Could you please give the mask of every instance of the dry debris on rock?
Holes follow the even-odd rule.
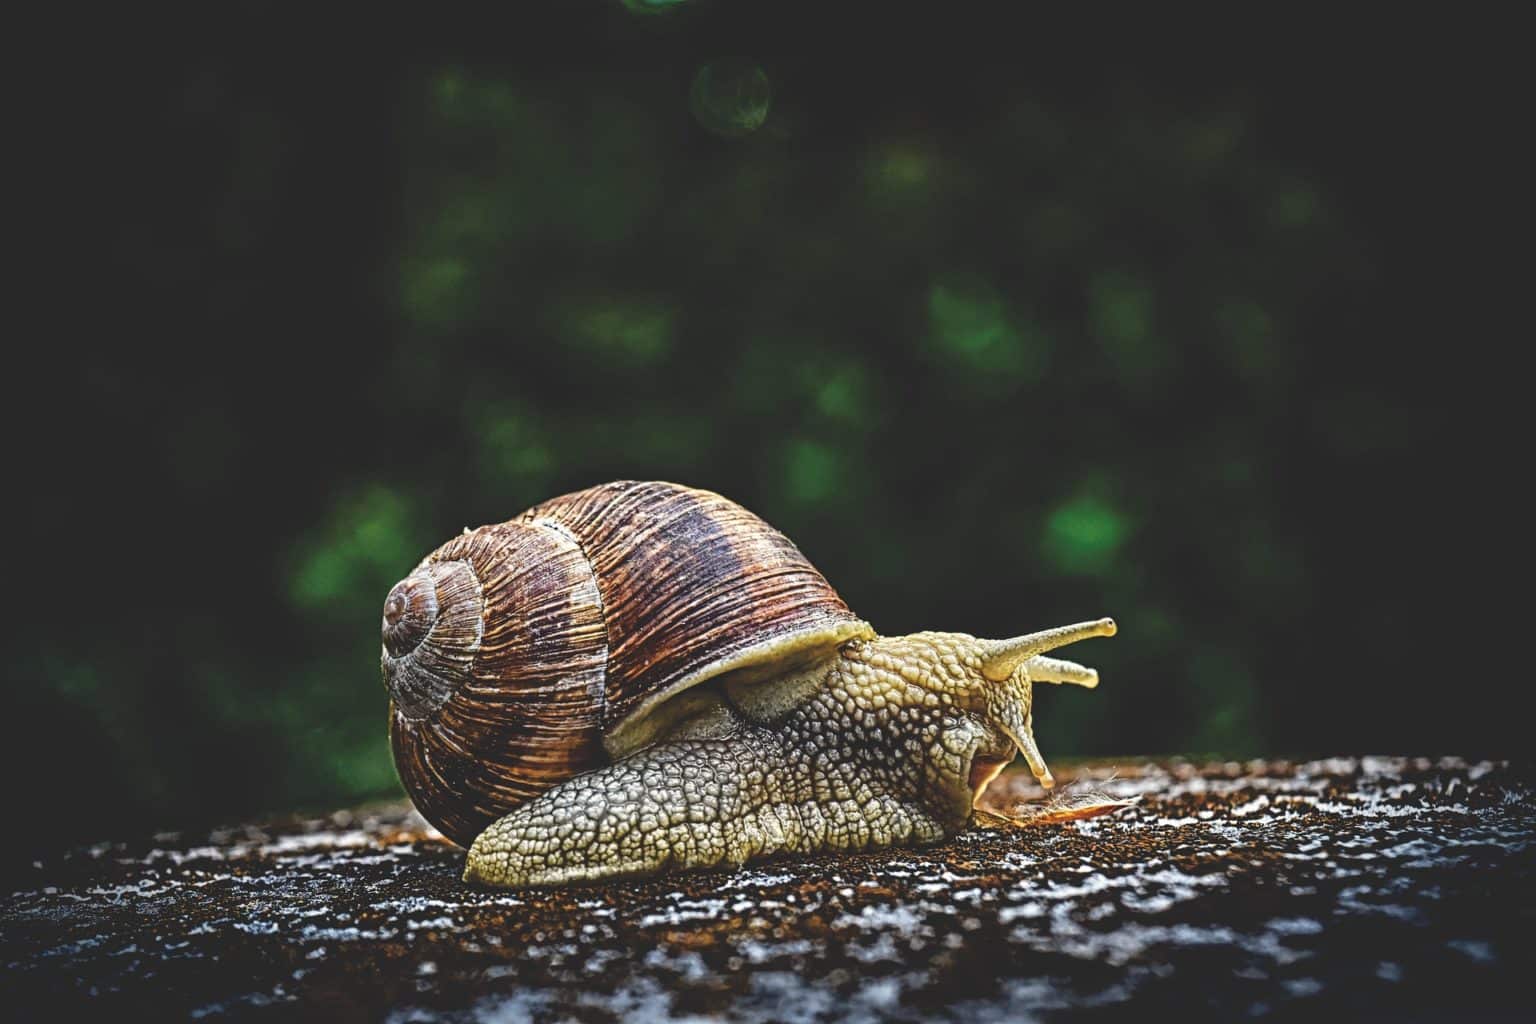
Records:
[[[0,919],[0,1004],[18,1020],[67,1015],[417,1021],[718,1019],[775,1021],[966,1020],[1073,1017],[1138,1020],[1162,1012],[1196,1018],[1317,1013],[1399,1019],[1500,1019],[1522,1015],[1530,999],[1518,985],[1536,967],[1535,772],[1505,763],[1362,757],[1302,763],[1084,765],[1075,774],[1116,797],[1142,796],[1138,805],[1109,818],[1021,830],[971,832],[936,848],[774,862],[749,869],[549,892],[500,893],[461,884],[462,855],[403,806],[318,820],[92,846],[39,862],[7,887]],[[1037,792],[1024,774],[1000,778],[988,796],[1002,805]]]

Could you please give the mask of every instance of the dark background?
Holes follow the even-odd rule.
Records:
[[[648,15],[613,2],[503,8],[494,20],[318,23],[255,4],[203,24],[177,17],[90,24],[30,87],[45,142],[20,157],[42,180],[20,202],[46,229],[30,261],[51,279],[45,330],[21,333],[7,407],[15,487],[5,772],[25,848],[283,810],[321,808],[396,793],[378,671],[378,613],[389,586],[459,528],[507,518],[541,498],[615,478],[667,478],[724,492],[790,534],[858,612],[887,634],[934,627],[997,636],[1112,613],[1122,632],[1072,653],[1104,671],[1101,689],[1043,692],[1037,726],[1045,756],[1512,753],[1522,728],[1485,634],[1521,626],[1483,586],[1510,556],[1491,482],[1512,473],[1491,337],[1516,345],[1529,320],[1486,326],[1504,227],[1505,64],[1457,27],[1302,23],[1051,27],[924,12],[907,21],[793,5],[695,3]]]

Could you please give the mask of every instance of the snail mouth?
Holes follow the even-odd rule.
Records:
[[[1010,762],[1012,758],[988,757],[979,754],[973,758],[969,773],[968,783],[972,793],[972,803],[978,802],[988,786],[1003,770]]]
[[[393,587],[386,598],[382,620],[382,669],[384,682],[398,713],[410,721],[431,717],[469,677],[483,637],[483,595],[479,579],[468,560],[425,564]]]

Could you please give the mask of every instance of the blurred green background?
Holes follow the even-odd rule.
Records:
[[[934,627],[997,636],[1112,613],[1122,633],[1077,651],[1105,674],[1100,690],[1041,693],[1037,727],[1046,757],[1496,751],[1511,745],[1514,725],[1442,698],[1446,678],[1422,669],[1450,497],[1443,473],[1455,444],[1432,414],[1444,401],[1440,364],[1415,352],[1414,247],[1442,216],[1433,152],[1411,148],[1427,117],[1403,65],[1360,76],[1354,50],[1212,54],[1176,39],[1117,48],[1040,39],[989,48],[984,24],[954,34],[965,47],[939,53],[925,21],[889,26],[896,44],[784,5],[635,3],[549,8],[537,32],[512,16],[467,47],[397,35],[387,48],[315,40],[260,5],[187,52],[126,47],[76,70],[62,121],[60,264],[75,285],[56,315],[72,325],[34,379],[58,385],[26,419],[23,470],[45,483],[11,499],[32,525],[13,568],[26,589],[5,759],[34,845],[396,794],[378,667],[380,605],[390,585],[458,529],[507,518],[542,498],[615,478],[663,478],[715,489],[747,505],[791,536],[856,609],[886,634]]]

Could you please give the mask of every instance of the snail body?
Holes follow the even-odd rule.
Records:
[[[391,699],[390,734],[397,770],[418,811],[447,837],[469,849],[465,879],[514,888],[650,875],[671,868],[733,866],[776,854],[927,844],[996,817],[973,808],[988,782],[1020,751],[1045,787],[1053,782],[1032,737],[1032,682],[1098,683],[1092,669],[1042,656],[1055,646],[1115,632],[1107,618],[999,642],[948,632],[883,638],[855,614],[789,540],[744,508],[714,493],[667,483],[623,481],[551,499],[506,522],[465,531],[427,556],[386,598],[383,624],[383,674]],[[1107,803],[1073,809],[1071,817],[1114,809]]]

